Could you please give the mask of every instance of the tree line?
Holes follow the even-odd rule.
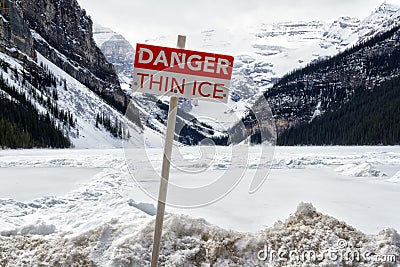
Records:
[[[279,136],[277,144],[280,145],[400,145],[400,78],[393,78],[375,89],[366,91],[360,91],[337,111],[328,111],[310,122],[288,130],[284,132]]]

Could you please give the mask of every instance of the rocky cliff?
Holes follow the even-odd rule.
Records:
[[[1,16],[0,21],[0,51],[18,58],[22,60],[28,56],[32,58],[36,57],[33,46],[33,39],[30,32],[29,27],[24,23],[23,18],[22,10],[7,0],[0,3],[0,12]]]
[[[34,1],[26,0],[16,1],[4,0],[4,5],[1,12],[3,18],[0,23],[1,40],[2,50],[9,53],[18,50],[34,59],[36,58],[35,50],[47,58],[70,75],[104,98],[108,102],[123,112],[127,105],[127,98],[120,87],[118,77],[112,64],[110,64],[95,43],[92,34],[92,21],[85,11],[80,8],[76,0],[48,0]]]

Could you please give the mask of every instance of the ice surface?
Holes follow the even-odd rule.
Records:
[[[130,205],[144,212],[149,215],[153,216],[156,215],[157,210],[155,206],[152,204],[148,203],[144,203],[140,202],[141,203],[137,203],[133,200],[129,202],[129,206]]]
[[[17,168],[0,168],[0,190],[0,196],[3,198],[11,198],[20,201],[32,201],[44,195],[63,195],[75,189],[79,188],[81,184],[89,181],[93,176],[101,171],[101,169],[91,168],[71,168],[67,167],[63,168],[40,168],[29,168],[19,167]]]
[[[398,171],[398,172],[387,180],[387,181],[391,182],[400,183],[400,171]]]

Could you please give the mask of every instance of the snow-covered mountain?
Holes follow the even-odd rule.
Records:
[[[280,134],[291,132],[292,136],[301,136],[302,142],[314,142],[319,137],[324,136],[322,144],[356,144],[360,145],[375,144],[398,144],[399,138],[390,132],[397,133],[397,121],[392,122],[386,119],[399,112],[391,107],[398,107],[397,95],[399,71],[400,47],[400,24],[386,31],[339,54],[328,59],[313,63],[305,68],[294,71],[284,76],[269,90],[265,92],[263,98],[268,99]],[[310,129],[308,137],[303,133],[295,132],[290,130],[303,126]],[[322,125],[315,126],[315,121],[319,121]],[[314,121],[316,115],[321,117]],[[327,131],[326,125],[332,128]],[[293,143],[288,137],[286,141]],[[386,135],[392,136],[387,140]]]
[[[110,29],[96,24],[93,27],[93,36],[96,43],[102,51],[106,57],[109,62],[113,64],[117,73],[119,77],[122,82],[129,83],[132,76],[134,59],[135,51],[131,44],[121,35],[114,32]]]
[[[342,17],[331,23],[320,21],[281,22],[270,24],[255,25],[245,29],[213,29],[205,30],[200,33],[190,33],[187,37],[188,48],[227,53],[235,56],[235,73],[242,73],[251,77],[257,83],[257,89],[261,92],[265,91],[275,81],[291,70],[302,67],[313,61],[334,55],[355,44],[387,30],[399,23],[400,7],[384,3],[362,20],[356,18]],[[170,45],[175,44],[175,36],[161,36],[146,41],[151,44]],[[236,88],[231,89],[236,93]],[[241,95],[240,89],[237,94]]]
[[[138,108],[141,118],[143,124],[147,133],[151,136],[150,139],[155,139],[159,141],[148,141],[147,145],[153,146],[160,141],[161,135],[165,132],[168,107],[168,98],[158,99],[156,96],[144,94],[136,94],[132,92],[131,87],[135,51],[131,44],[121,35],[108,28],[95,24],[93,33],[94,39],[105,55],[109,62],[113,63],[119,76],[121,84],[127,95],[129,95],[133,105]],[[176,139],[186,144],[196,144],[204,138],[219,139],[222,133],[216,129],[212,129],[212,125],[204,125],[189,112],[197,105],[197,101],[193,101],[181,98],[179,101],[179,110],[177,116],[177,124]]]
[[[399,24],[400,12],[400,7],[395,5],[388,4],[385,2],[371,13],[369,16],[362,20],[356,18],[346,17],[342,17],[332,23],[328,30],[324,34],[325,39],[320,45],[327,46],[333,44],[337,45],[340,50],[342,50],[361,41],[365,41],[370,38],[379,33],[386,31]]]
[[[24,110],[29,106],[29,111],[39,118],[37,126],[32,127],[30,120],[16,119],[5,111],[1,116],[2,125],[6,130],[15,129],[15,135],[27,136],[25,141],[17,140],[18,144],[11,144],[17,147],[35,147],[35,134],[39,132],[43,123],[51,122],[53,129],[48,127],[49,131],[61,133],[70,140],[71,146],[79,148],[97,148],[122,147],[122,139],[130,139],[137,147],[142,145],[142,130],[139,121],[131,122],[124,116],[124,112],[128,107],[126,94],[122,90],[114,66],[109,63],[93,40],[91,20],[75,1],[46,0],[39,4],[29,1],[20,1],[16,2],[7,0],[3,2],[7,7],[1,9],[0,30],[1,35],[0,58],[1,67],[0,74],[3,86],[0,90],[0,98],[19,109]],[[51,146],[55,144],[49,134],[43,133],[40,142],[41,146]],[[23,116],[29,117],[28,111]]]
[[[321,44],[323,46],[329,47],[330,45],[335,44],[346,46],[349,44],[344,42],[349,40],[351,36],[355,34],[361,22],[359,19],[350,17],[341,17],[332,23],[327,31],[323,35],[325,39]],[[359,41],[357,37],[355,41]]]
[[[304,67],[308,64],[334,55],[358,43],[366,40],[377,34],[385,31],[399,23],[400,10],[398,6],[383,3],[367,17],[361,20],[356,18],[342,17],[331,23],[319,21],[300,22],[284,22],[256,25],[243,29],[210,29],[187,34],[187,48],[234,55],[235,59],[234,72],[231,89],[231,98],[227,106],[222,107],[199,101],[182,101],[181,106],[187,112],[197,117],[209,117],[212,112],[213,118],[223,122],[224,126],[228,126],[234,121],[241,117],[263,92],[269,90],[276,81],[292,70]],[[160,36],[145,41],[149,44],[172,46],[176,43],[176,36]],[[106,38],[109,42],[113,34],[100,34],[96,38],[100,47]],[[240,82],[244,77],[249,80],[244,84]],[[227,114],[236,114],[228,118]]]

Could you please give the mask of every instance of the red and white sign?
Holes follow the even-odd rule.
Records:
[[[216,101],[227,103],[229,95],[229,90],[234,58],[232,56],[174,48],[165,47],[142,44],[137,44],[134,67],[133,87],[134,91],[159,95],[176,96],[186,98],[192,98],[204,100]]]

